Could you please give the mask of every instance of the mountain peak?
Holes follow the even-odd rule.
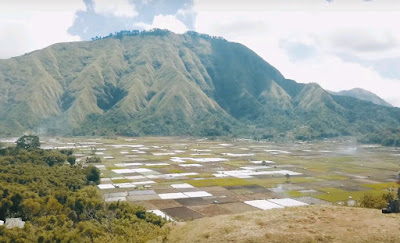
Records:
[[[393,106],[381,98],[377,95],[367,90],[359,88],[352,88],[354,89],[339,91],[341,92],[332,92],[336,95],[347,96],[356,98],[362,100],[371,102],[375,104],[389,107],[393,107]]]
[[[302,133],[300,137],[316,138],[352,134],[364,131],[364,124],[384,127],[400,124],[399,109],[376,106],[370,103],[347,97],[331,95],[316,84],[302,84],[287,79],[275,68],[245,46],[207,35],[191,32],[182,35],[162,30],[143,32],[129,32],[85,42],[61,43],[15,58],[0,61],[0,134],[19,134],[28,130],[49,132],[53,134],[94,135],[189,135],[216,136],[233,134],[244,135],[254,134],[293,138],[302,126],[307,126],[309,134]],[[380,113],[380,117],[370,114],[371,110]]]

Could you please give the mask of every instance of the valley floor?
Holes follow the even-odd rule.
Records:
[[[212,140],[189,137],[178,137],[100,138],[77,137],[73,138],[43,138],[41,147],[47,149],[73,149],[77,162],[87,166],[86,159],[95,155],[101,159],[101,163],[93,163],[101,172],[101,182],[98,187],[106,202],[127,201],[133,204],[140,205],[152,212],[175,221],[188,221],[200,218],[251,212],[262,214],[262,210],[295,206],[320,205],[355,204],[365,195],[380,195],[398,187],[395,177],[400,169],[400,148],[391,148],[374,145],[361,145],[351,140],[332,140],[304,143],[282,143],[262,142],[246,139]],[[13,140],[2,140],[11,145]]]

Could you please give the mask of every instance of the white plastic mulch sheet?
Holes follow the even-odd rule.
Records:
[[[264,161],[250,161],[251,163],[256,164],[262,164],[264,162],[267,164],[272,164],[276,162],[273,161],[266,160]]]
[[[276,208],[282,208],[284,207],[277,204],[264,200],[253,200],[251,201],[245,201],[243,202],[249,205],[260,209],[265,210]]]
[[[119,174],[123,174],[138,173],[143,173],[152,172],[154,171],[146,168],[139,168],[137,169],[113,169],[112,171]]]
[[[202,167],[202,165],[200,164],[179,164],[179,166],[184,167]]]
[[[193,186],[187,183],[182,183],[184,184],[174,184],[170,185],[174,188],[179,189],[191,188],[195,188]]]
[[[144,165],[149,166],[168,166],[171,164],[165,163],[147,163]]]
[[[189,160],[197,162],[217,162],[228,161],[228,159],[222,158],[200,158],[184,157],[185,158],[177,157],[171,157],[170,161],[178,163],[183,163]]]
[[[162,199],[172,199],[189,198],[208,197],[212,196],[213,195],[209,193],[204,191],[197,191],[195,192],[184,192],[172,193],[158,194],[158,196]]]
[[[144,164],[141,163],[116,163],[118,164],[113,164],[117,167],[121,167],[136,166],[140,166]]]
[[[268,201],[272,202],[285,207],[301,206],[305,206],[309,204],[302,202],[289,198],[283,198],[281,199],[268,199]]]
[[[196,191],[194,192],[184,192],[184,194],[191,198],[204,197],[209,197],[213,195],[205,191]]]
[[[98,189],[111,189],[115,188],[114,185],[110,184],[101,184],[97,186],[100,188]]]
[[[305,206],[309,204],[305,203],[289,198],[283,198],[281,199],[277,199],[257,200],[247,201],[243,202],[254,207],[264,210],[276,208],[290,207],[301,206]]]
[[[269,171],[265,171],[245,170],[233,170],[231,171],[218,171],[217,173],[239,178],[251,178],[251,176],[260,175],[270,175],[275,174],[284,175],[288,174],[292,176],[299,175],[301,175],[301,173],[291,171],[287,170],[281,170]]]
[[[174,221],[176,220],[174,220],[169,216],[160,210],[148,210],[148,212],[151,212],[167,220]]]
[[[175,199],[188,198],[188,196],[184,195],[184,194],[180,192],[178,193],[170,193],[158,194],[158,196],[162,199]]]
[[[222,155],[234,157],[248,157],[256,155],[253,153],[243,154],[227,153],[222,153]]]

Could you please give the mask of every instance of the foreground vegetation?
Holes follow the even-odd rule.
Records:
[[[0,148],[0,219],[20,217],[26,222],[24,229],[16,228],[8,229],[4,226],[0,226],[0,242],[100,242],[104,241],[119,242],[142,242],[167,233],[161,227],[165,224],[165,220],[151,213],[146,212],[144,208],[126,203],[117,203],[106,204],[94,185],[99,182],[99,172],[97,168],[91,166],[85,168],[67,163],[68,154],[71,151],[55,151],[43,150],[34,146],[27,149],[18,146],[14,148]]]
[[[392,214],[386,215],[377,210],[361,208],[329,206],[307,206],[305,207],[297,207],[250,212],[242,214],[228,215],[219,216],[211,218],[203,218],[175,226],[168,238],[168,242],[280,242],[349,242],[353,243],[358,242],[391,242],[396,243],[400,241],[399,227],[400,215]]]

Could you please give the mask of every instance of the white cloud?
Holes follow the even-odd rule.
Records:
[[[366,67],[356,62],[344,61],[344,55],[357,59],[378,61],[385,58],[400,58],[400,36],[396,19],[400,19],[400,1],[383,0],[379,1],[347,0],[336,0],[331,3],[321,0],[299,1],[295,2],[287,0],[276,1],[272,0],[258,1],[196,0],[193,8],[196,13],[195,30],[206,34],[221,36],[231,41],[242,43],[250,48],[282,72],[285,77],[301,82],[318,82],[325,88],[335,91],[357,87],[372,91],[396,105],[400,107],[400,96],[398,92],[400,88],[400,80],[384,78],[375,70],[371,67]],[[290,57],[287,43],[303,46],[312,47],[312,55],[305,59],[294,59]]]
[[[57,42],[61,42],[79,40],[80,38],[67,33],[68,28],[72,25],[75,18],[76,11],[85,9],[85,4],[80,0],[72,0],[59,2],[43,0],[32,1],[16,0],[10,1],[0,0],[0,46],[5,47],[0,49],[0,58],[7,58],[19,55],[38,49],[40,49]]]
[[[400,107],[400,98],[399,94],[400,86],[400,80],[384,78],[371,67],[365,67],[357,63],[347,62],[342,61],[340,58],[328,55],[325,55],[303,62],[292,63],[288,62],[284,71],[285,76],[292,78],[295,77],[297,81],[306,83],[311,82],[316,82],[326,89],[334,91],[346,90],[358,87],[371,91],[384,98],[395,105]]]
[[[101,14],[113,15],[119,17],[136,17],[138,14],[133,3],[130,3],[129,0],[94,0],[93,3],[95,12]]]
[[[176,16],[172,15],[157,15],[155,16],[154,17],[153,22],[151,25],[142,23],[135,24],[136,26],[141,27],[147,30],[153,29],[156,28],[163,29],[167,29],[176,33],[183,33],[187,31],[188,30],[185,24],[176,18]]]

